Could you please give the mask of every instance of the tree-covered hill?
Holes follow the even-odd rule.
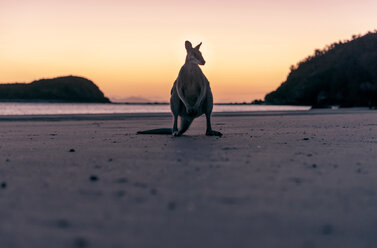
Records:
[[[291,66],[291,70],[285,82],[276,90],[266,95],[265,100],[267,104],[310,105],[314,107],[327,107],[333,105],[338,105],[342,107],[364,106],[377,107],[377,30],[362,36],[358,35],[353,36],[351,40],[334,43],[321,50],[316,49],[313,55],[300,62],[295,66]]]
[[[93,82],[85,78],[73,76],[67,76],[63,77],[59,77],[51,79],[41,79],[27,84],[23,83],[4,84],[0,84],[0,101],[45,101],[68,102],[97,102],[106,103],[110,102]]]

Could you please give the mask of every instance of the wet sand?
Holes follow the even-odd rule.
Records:
[[[352,110],[318,110],[303,112],[283,112],[216,114],[213,119],[213,127],[224,134],[222,138],[205,136],[205,118],[197,119],[185,136],[177,138],[166,135],[136,135],[136,131],[171,126],[170,115],[127,115],[0,117],[0,247],[188,247],[374,247],[377,242],[377,111]]]

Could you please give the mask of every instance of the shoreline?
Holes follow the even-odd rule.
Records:
[[[129,113],[97,114],[65,114],[31,115],[0,115],[0,122],[9,121],[61,121],[76,120],[80,121],[91,120],[126,120],[132,118],[160,118],[171,117],[171,113],[160,112],[162,113]],[[296,110],[268,111],[249,111],[215,112],[212,113],[212,116],[216,117],[220,117],[257,116],[282,116],[305,115],[315,115],[360,114],[372,113],[377,111],[366,108],[341,108],[339,109],[318,109],[300,110]]]

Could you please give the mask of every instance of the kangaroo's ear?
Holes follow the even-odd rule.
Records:
[[[199,50],[201,45],[202,45],[202,42],[196,46],[195,49]]]
[[[192,50],[193,48],[191,42],[187,41],[185,41],[185,47],[187,51],[188,52]]]

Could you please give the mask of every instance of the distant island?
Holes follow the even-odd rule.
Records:
[[[49,79],[42,79],[34,81],[30,83],[22,83],[0,84],[0,101],[5,101],[30,102],[34,101],[59,102],[107,103],[110,103],[110,101],[93,82],[83,77],[71,76],[65,76]]]
[[[295,66],[291,66],[291,70],[285,82],[276,90],[266,95],[265,100],[266,104],[293,105],[308,105],[319,108],[332,106],[336,105],[342,107],[368,106],[372,108],[377,106],[377,31],[370,32],[363,36],[355,35],[348,41],[340,41],[332,44],[321,50],[315,50],[314,55],[308,57]]]

